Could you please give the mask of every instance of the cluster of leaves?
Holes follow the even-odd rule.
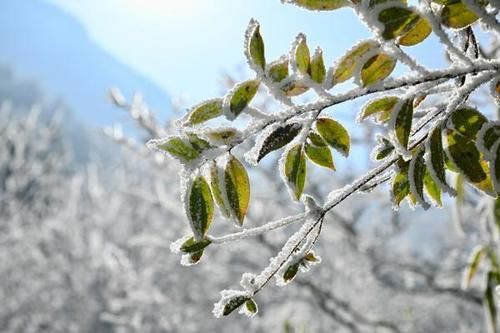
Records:
[[[250,182],[245,166],[233,153],[233,149],[250,137],[256,136],[255,144],[245,157],[250,164],[256,165],[270,153],[281,149],[280,170],[293,200],[301,200],[306,182],[307,160],[327,169],[336,170],[331,148],[347,157],[350,151],[350,135],[344,126],[337,121],[322,114],[324,109],[335,104],[327,90],[352,78],[368,93],[384,90],[384,84],[393,71],[400,56],[387,47],[392,46],[404,54],[399,46],[412,46],[423,42],[433,31],[432,19],[402,1],[371,0],[367,2],[340,0],[294,0],[289,2],[313,10],[331,10],[343,7],[352,7],[377,33],[378,37],[358,42],[327,70],[321,49],[317,48],[312,56],[303,33],[297,36],[288,54],[268,63],[266,59],[265,44],[258,23],[252,19],[246,32],[245,53],[249,66],[255,73],[256,77],[238,83],[221,98],[211,99],[195,106],[178,122],[180,135],[150,141],[149,146],[179,160],[183,167],[183,201],[192,232],[178,243],[178,250],[186,255],[189,263],[198,263],[204,251],[213,241],[207,234],[214,218],[215,206],[219,208],[221,216],[231,219],[238,228],[243,225],[250,201]],[[359,119],[374,118],[376,122],[387,126],[389,135],[380,137],[373,154],[374,158],[396,168],[392,180],[392,199],[396,208],[406,197],[412,206],[419,204],[425,208],[429,207],[428,199],[437,206],[442,206],[442,191],[455,195],[456,191],[447,183],[447,171],[460,174],[474,187],[495,198],[500,190],[500,124],[489,120],[473,107],[460,102],[450,109],[445,105],[422,125],[416,126],[414,111],[420,108],[427,95],[410,89],[406,94],[382,97],[369,101],[360,114]],[[467,27],[480,18],[460,0],[436,1],[433,5],[439,7],[439,19],[444,26],[456,29]],[[287,108],[286,112],[274,115],[255,109],[252,102],[261,87],[265,87],[275,99]],[[287,261],[292,255],[288,255],[278,268],[284,268],[282,278],[289,283],[296,275],[299,269],[319,260],[310,252],[301,258]],[[227,297],[222,314],[227,315],[245,303],[250,313],[255,314],[254,291]],[[232,123],[243,114],[253,119],[246,128],[204,126],[209,122],[220,124],[224,119]],[[291,98],[311,90],[320,97],[320,102],[304,106],[296,106]],[[478,6],[483,9],[488,3],[479,2]],[[303,236],[308,237],[315,225]],[[492,93],[498,90],[498,80]]]

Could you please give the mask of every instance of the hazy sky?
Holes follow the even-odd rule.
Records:
[[[193,102],[220,94],[219,81],[223,72],[235,73],[245,61],[242,49],[244,32],[251,17],[257,18],[261,22],[262,30],[266,43],[267,59],[272,60],[287,52],[291,43],[298,32],[304,31],[308,36],[310,48],[320,45],[324,48],[325,57],[330,63],[352,45],[353,41],[370,36],[367,31],[355,18],[351,11],[346,9],[338,13],[312,13],[293,6],[281,4],[278,0],[108,0],[50,0],[70,12],[82,21],[92,38],[119,59],[152,79],[173,96],[182,96]]]

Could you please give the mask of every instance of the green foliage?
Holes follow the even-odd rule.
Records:
[[[214,210],[214,204],[211,192],[208,184],[204,177],[198,175],[194,180],[189,193],[188,204],[189,215],[195,236],[198,240],[204,237],[210,226],[213,218]]]
[[[239,160],[231,155],[229,160],[226,165],[224,172],[225,188],[228,201],[228,205],[231,213],[238,225],[242,226],[249,205],[250,195],[250,182],[246,170]]]
[[[306,177],[306,164],[304,152],[301,145],[294,145],[286,154],[284,171],[285,173],[285,178],[288,184],[291,188],[294,194],[295,199],[299,199],[301,196],[304,188]]]

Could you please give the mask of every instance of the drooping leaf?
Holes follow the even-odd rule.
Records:
[[[189,239],[184,242],[181,246],[180,250],[185,253],[191,253],[198,252],[205,249],[205,248],[212,243],[209,239],[204,238],[198,241],[193,237],[190,237]]]
[[[301,34],[298,35],[293,56],[297,69],[300,73],[310,75],[311,71],[310,64],[310,54],[309,49],[306,42],[305,36]]]
[[[231,215],[235,217],[235,222],[240,226],[242,225],[248,208],[250,196],[250,182],[246,170],[239,160],[231,155],[226,165],[224,172],[224,176],[225,188]]]
[[[350,146],[350,137],[348,131],[338,122],[332,119],[328,118],[319,118],[316,122],[316,128],[318,132],[325,141],[332,147],[341,153],[345,156],[349,156]]]
[[[235,310],[237,309],[246,302],[249,298],[245,296],[236,296],[227,302],[223,310],[223,315],[226,316],[230,314]]]
[[[312,250],[311,252],[309,252],[305,255],[303,259],[306,261],[311,262],[317,262],[321,259],[317,257],[316,256]]]
[[[282,57],[268,66],[267,74],[268,78],[269,76],[273,82],[280,82],[285,79],[289,75],[288,64],[288,60],[286,57]]]
[[[186,140],[179,137],[171,137],[153,144],[157,149],[162,150],[168,153],[175,158],[179,159],[182,161],[190,161],[194,160],[199,157],[200,153]]]
[[[446,182],[445,161],[444,149],[443,147],[442,140],[441,127],[437,125],[432,131],[429,136],[425,144],[427,155],[426,164],[431,177],[438,186],[445,191],[449,192],[453,194],[455,193]]]
[[[490,173],[493,186],[498,195],[499,193],[500,195],[500,141],[496,141],[498,142],[493,146],[492,150],[494,150],[493,153],[494,158],[490,164]]]
[[[460,29],[465,27],[475,22],[479,17],[462,2],[458,0],[459,1],[449,1],[444,7],[441,12],[441,20],[444,25],[451,28]]]
[[[487,162],[482,157],[480,153],[477,149],[474,142],[458,132],[454,130],[446,130],[447,146],[447,155],[460,172],[472,183],[472,185],[491,196],[495,196],[490,176],[489,175],[490,171]]]
[[[212,195],[207,181],[201,176],[197,176],[194,180],[190,190],[188,206],[189,219],[196,239],[202,239],[206,234],[212,222],[214,210],[214,205]]]
[[[222,107],[222,99],[218,98],[203,102],[192,108],[187,119],[185,123],[186,126],[190,126],[199,124],[222,115],[223,112]]]
[[[394,207],[399,207],[401,203],[404,199],[410,192],[410,186],[408,178],[408,168],[407,163],[404,168],[401,168],[395,173],[392,184],[392,199]]]
[[[322,84],[325,78],[326,74],[326,69],[324,63],[322,50],[319,48],[317,48],[311,60],[310,65],[311,79],[319,84]]]
[[[484,124],[488,122],[487,118],[474,108],[466,107],[460,107],[455,110],[450,116],[449,120],[450,127],[454,129],[464,136],[471,140],[476,140],[477,135],[479,131]]]
[[[390,118],[391,114],[394,110],[394,108],[398,102],[399,98],[395,96],[384,97],[379,99],[373,100],[364,106],[362,110],[358,119],[361,121],[372,115],[378,115],[377,119],[380,122],[385,122]]]
[[[429,204],[425,201],[424,196],[424,179],[426,168],[424,158],[424,149],[419,149],[415,154],[410,162],[408,173],[408,179],[410,183],[410,191],[425,210],[429,207]]]
[[[426,170],[424,178],[424,186],[427,193],[432,200],[435,205],[442,208],[441,189],[436,183],[432,177],[430,172],[429,171],[427,167]]]
[[[487,253],[487,247],[481,246],[473,249],[469,258],[467,266],[464,272],[463,283],[463,288],[468,288],[471,281],[474,277],[477,272],[482,259]]]
[[[299,123],[292,123],[290,124],[286,124],[277,128],[267,136],[260,148],[258,155],[257,162],[258,162],[269,153],[276,150],[281,148],[292,141],[299,133],[303,126]]]
[[[229,114],[227,115],[230,120],[236,118],[248,105],[251,101],[255,95],[257,91],[260,84],[260,80],[254,79],[256,80],[248,80],[240,83],[235,86],[229,93],[225,98],[224,103],[227,103],[228,107]]]
[[[223,198],[221,187],[221,183],[219,173],[219,168],[214,161],[210,166],[210,187],[214,198],[217,205],[218,206],[222,216],[229,218],[231,213],[225,202]]]
[[[361,70],[361,79],[364,86],[367,86],[378,82],[386,78],[391,74],[395,67],[396,63],[396,59],[387,54],[383,53],[379,53],[366,61]]]
[[[304,8],[312,10],[332,10],[340,8],[349,5],[349,2],[346,0],[285,0],[286,2],[291,3]]]
[[[249,57],[249,61],[253,64],[258,68],[265,70],[266,63],[265,56],[265,48],[263,39],[260,33],[260,26],[258,22],[252,19],[249,25],[246,36],[246,46]]]
[[[306,163],[304,154],[301,144],[294,146],[286,152],[284,170],[285,174],[285,178],[289,187],[290,187],[294,194],[294,198],[299,201],[305,184],[306,176]]]
[[[402,45],[409,46],[417,44],[424,40],[431,32],[432,30],[430,23],[424,18],[420,17],[419,14],[408,8],[399,7],[395,6],[386,8],[381,11],[378,16],[378,20],[385,26],[382,35],[384,39],[388,40],[400,37],[399,42]]]
[[[189,254],[189,259],[191,264],[195,264],[199,262],[201,259],[204,252],[204,250],[199,250],[201,251],[194,252]]]
[[[394,133],[395,137],[399,143],[403,148],[407,149],[409,141],[412,124],[413,116],[413,99],[411,98],[403,101],[397,106],[397,110],[390,116],[395,118],[391,123],[392,128],[391,129]]]
[[[499,272],[490,271],[487,275],[487,286],[484,295],[483,301],[485,305],[486,317],[487,321],[488,333],[493,333],[497,332],[498,327],[497,318],[497,306],[495,303],[495,288],[500,282]]]
[[[360,65],[359,63],[364,55],[368,52],[379,47],[378,43],[374,41],[370,40],[360,43],[350,50],[347,53],[340,61],[334,73],[333,78],[333,84],[337,84],[343,82],[352,77],[355,73],[356,68]]]

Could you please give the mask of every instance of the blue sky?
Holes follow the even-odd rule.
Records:
[[[161,0],[51,0],[51,2],[63,8],[81,20],[92,38],[117,58],[149,77],[174,97],[181,96],[191,103],[220,94],[219,80],[224,72],[234,73],[241,69],[244,62],[242,47],[244,32],[250,18],[254,17],[260,21],[266,44],[267,59],[273,59],[288,51],[290,43],[298,32],[306,32],[311,48],[321,44],[325,53],[325,59],[330,59],[330,63],[357,40],[368,37],[368,32],[348,9],[325,13],[309,12],[293,6],[281,4],[279,0],[185,0],[181,1]]]

